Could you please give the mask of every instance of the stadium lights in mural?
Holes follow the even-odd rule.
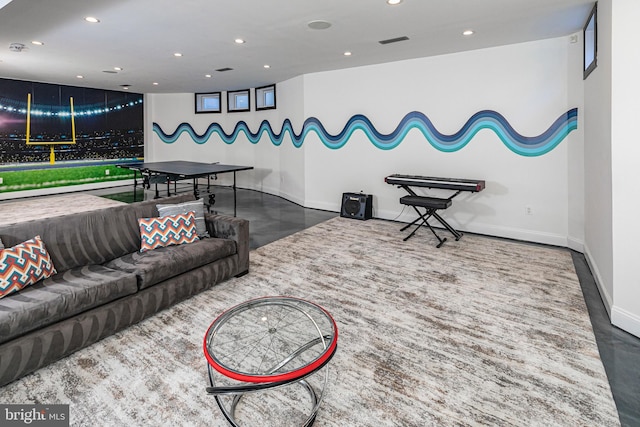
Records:
[[[115,167],[116,164],[139,161],[144,157],[144,130],[143,94],[6,79],[0,79],[0,193],[16,192],[82,184],[105,183],[127,179],[133,176],[131,171]]]
[[[54,145],[59,145],[76,144],[75,119],[75,115],[73,107],[73,97],[69,97],[70,110],[68,114],[71,119],[71,141],[38,141],[33,142],[30,140],[31,126],[31,93],[27,93],[26,130],[26,145],[50,145],[50,164],[55,164],[55,160]],[[67,115],[60,113],[60,117],[66,117]]]
[[[182,133],[187,133],[196,144],[205,144],[215,132],[225,144],[233,144],[242,132],[251,143],[257,144],[264,132],[275,146],[281,145],[287,132],[295,147],[301,147],[308,133],[314,132],[326,147],[332,149],[341,149],[348,141],[356,130],[362,131],[374,146],[382,150],[390,150],[396,148],[404,139],[411,129],[419,130],[432,147],[442,152],[453,152],[461,150],[472,140],[479,131],[486,129],[492,130],[507,148],[519,155],[531,157],[543,155],[557,147],[573,130],[577,129],[578,111],[576,107],[559,116],[546,130],[537,136],[524,136],[517,132],[504,116],[493,110],[483,110],[473,115],[458,132],[448,135],[439,132],[428,117],[420,112],[411,112],[405,115],[396,128],[390,134],[384,134],[378,131],[369,118],[360,114],[351,117],[340,132],[334,134],[328,133],[320,120],[314,117],[306,119],[299,134],[295,132],[289,118],[285,119],[278,134],[273,130],[271,123],[266,120],[262,121],[257,131],[253,133],[245,121],[238,121],[231,132],[227,133],[219,123],[211,123],[203,134],[198,134],[189,123],[181,123],[172,133],[165,133],[158,123],[153,123],[153,130],[164,143],[170,144],[175,142]]]

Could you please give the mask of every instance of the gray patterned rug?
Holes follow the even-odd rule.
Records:
[[[329,365],[329,383],[315,426],[450,426],[473,425],[554,426],[618,426],[619,421],[570,254],[565,250],[469,235],[435,249],[433,237],[422,231],[405,243],[398,224],[379,220],[360,221],[336,218],[251,252],[251,272],[243,277],[230,280],[31,375],[0,389],[0,403],[71,403],[71,425],[183,426],[227,426],[212,396],[206,394],[207,376],[201,342],[208,325],[224,310],[247,299],[267,295],[290,295],[317,302],[333,314],[340,332],[337,352]],[[239,407],[240,416],[257,427],[295,425],[303,416],[305,394],[293,386],[265,394],[252,394]]]

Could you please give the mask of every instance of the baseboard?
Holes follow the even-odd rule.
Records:
[[[251,186],[240,186],[237,188],[242,188],[244,189],[258,191],[263,193],[281,197],[286,200],[290,201],[301,206],[309,208],[315,208],[312,206],[306,206],[304,203],[304,199],[297,196],[295,196],[283,191],[279,188],[274,187],[258,186],[251,185]]]
[[[291,194],[281,191],[276,192],[278,193],[273,193],[285,199],[304,207],[308,207],[310,206],[305,206],[305,201],[303,198],[291,195]]]
[[[567,247],[577,252],[584,253],[584,242],[575,238],[572,237],[568,237],[567,240],[568,245]]]
[[[304,206],[309,208],[335,212],[340,212],[341,202],[341,198],[339,194],[335,202],[331,203],[320,201],[314,201],[306,200]],[[374,211],[374,216],[376,216],[375,213]]]
[[[612,308],[611,319],[612,324],[621,329],[639,338],[640,338],[640,317],[616,306]]]
[[[453,227],[462,231],[492,236],[550,245],[569,248],[584,254],[584,245],[583,241],[563,235],[538,231],[483,224],[470,223],[463,227],[452,220],[450,222]],[[305,200],[287,193],[275,188],[263,188],[257,190],[276,195],[308,208],[317,209],[328,211],[339,212],[341,199],[337,198],[335,201],[329,202],[317,200]],[[376,211],[374,205],[373,217],[383,219],[409,223],[415,219],[415,213],[411,210],[405,209],[399,213],[396,211]]]
[[[450,223],[452,227],[463,232],[467,232],[530,242],[539,243],[563,247],[569,247],[568,236],[539,231],[484,224],[473,221],[463,225],[458,224],[454,219],[444,218]],[[399,213],[396,211],[384,211],[374,212],[374,217],[408,223],[412,222],[416,216],[414,212],[408,208]]]
[[[598,290],[608,315],[611,320],[612,314],[613,298],[602,284],[603,282],[602,277],[596,263],[593,262],[593,258],[587,246],[584,246],[584,252],[585,258],[589,267],[591,271]]]

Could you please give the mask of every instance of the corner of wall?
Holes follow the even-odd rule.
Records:
[[[597,264],[593,261],[593,257],[587,245],[584,245],[584,252],[585,258],[590,269],[592,273],[599,292],[603,302],[606,310],[610,318],[612,317],[613,297],[608,292],[605,286],[603,286],[603,281],[602,276],[598,269]]]
[[[639,338],[640,338],[640,317],[634,314],[619,307],[614,305],[611,314],[611,321],[613,325]]]

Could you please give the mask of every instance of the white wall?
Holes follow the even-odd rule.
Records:
[[[612,59],[611,80],[611,150],[612,196],[613,276],[613,298],[612,323],[640,337],[640,276],[636,265],[640,238],[640,228],[637,221],[637,214],[639,206],[637,184],[640,180],[640,146],[637,142],[637,125],[640,114],[640,81],[637,75],[640,65],[640,57],[637,53],[637,37],[628,37],[636,31],[640,16],[640,3],[636,0],[617,0],[613,2],[612,15],[611,55]]]
[[[226,92],[222,93],[222,113],[212,114],[194,114],[194,94],[147,94],[145,100],[146,119],[145,128],[146,161],[184,160],[206,162],[217,162],[229,164],[250,165],[255,168],[251,171],[244,171],[237,174],[237,183],[238,187],[254,189],[272,194],[287,196],[291,200],[302,205],[304,201],[304,150],[294,147],[288,136],[279,147],[274,145],[266,134],[262,133],[260,140],[254,144],[241,132],[239,137],[231,144],[226,144],[216,133],[203,143],[196,143],[187,132],[183,132],[177,140],[170,144],[164,143],[152,129],[153,123],[157,122],[165,133],[172,134],[181,123],[189,123],[198,135],[203,135],[212,123],[219,123],[227,134],[231,134],[239,121],[247,122],[252,132],[257,132],[262,121],[266,120],[274,125],[274,131],[279,133],[282,122],[289,117],[294,124],[304,122],[302,76],[282,83],[277,83],[277,109],[260,111],[242,112],[226,113]],[[217,183],[223,185],[232,185],[232,174],[221,174]],[[251,103],[255,102],[252,90]]]
[[[463,230],[565,246],[570,243],[581,245],[581,200],[568,202],[570,189],[580,192],[581,168],[569,168],[572,152],[581,162],[582,138],[575,131],[552,151],[539,157],[527,157],[516,154],[507,148],[492,130],[482,130],[461,151],[446,153],[434,149],[419,131],[414,128],[397,148],[390,150],[377,149],[361,131],[355,131],[344,147],[333,150],[326,147],[315,133],[309,133],[301,148],[294,148],[288,136],[279,148],[274,146],[265,134],[255,146],[241,134],[233,144],[226,145],[215,135],[203,145],[195,144],[185,133],[173,144],[166,144],[150,133],[149,160],[182,159],[255,165],[256,171],[239,185],[281,195],[308,207],[339,211],[342,192],[363,191],[374,195],[374,216],[409,221],[414,217],[407,209],[403,215],[398,200],[404,192],[384,183],[384,177],[393,173],[454,177],[487,180],[487,189],[479,194],[462,193],[445,215],[453,225]],[[482,110],[494,110],[502,114],[519,133],[534,137],[545,131],[558,117],[574,107],[582,108],[581,97],[569,92],[570,51],[577,48],[564,37],[554,39],[448,55],[328,72],[309,74],[277,85],[278,108],[269,115],[265,112],[206,115],[193,115],[193,94],[149,95],[146,103],[153,110],[151,119],[169,134],[182,122],[188,122],[201,134],[212,121],[218,122],[230,133],[238,120],[247,121],[254,132],[265,117],[278,133],[285,118],[290,118],[296,131],[300,132],[305,118],[317,117],[331,134],[339,133],[354,114],[364,114],[380,132],[390,133],[408,112],[417,111],[426,115],[440,132],[451,134],[458,131],[472,115]],[[575,236],[569,232],[569,211]],[[531,207],[533,215],[525,215],[525,206]]]
[[[598,66],[584,82],[585,164],[585,197],[585,254],[590,265],[606,307],[610,311],[613,301],[613,280],[612,223],[612,204],[611,189],[612,181],[611,156],[611,1],[600,1],[598,9]]]
[[[568,247],[579,252],[584,252],[584,223],[585,217],[584,208],[585,204],[584,145],[585,125],[584,91],[582,61],[583,57],[582,32],[571,35],[567,62],[568,60],[568,93],[569,105],[580,106],[578,113],[578,128],[570,135],[571,141],[568,145]]]
[[[598,66],[584,82],[585,114],[585,254],[590,265],[613,324],[635,335],[640,337],[640,281],[635,264],[638,252],[636,248],[640,235],[635,212],[638,204],[635,197],[637,190],[634,185],[640,178],[639,166],[640,148],[635,142],[636,136],[635,125],[640,115],[640,84],[635,71],[640,65],[640,57],[631,53],[637,50],[635,39],[628,36],[635,31],[635,24],[640,18],[640,3],[634,0],[599,0],[598,5]]]
[[[353,114],[365,114],[381,133],[390,133],[406,114],[415,110],[426,114],[441,133],[455,133],[476,112],[488,109],[501,112],[518,132],[530,136],[541,134],[561,115],[576,105],[569,102],[567,86],[569,38],[548,40],[449,55],[305,75],[305,114],[318,118],[333,135],[340,131]],[[475,195],[467,193],[457,197],[446,215],[456,227],[470,231],[567,246],[568,232],[568,151],[570,145],[581,145],[581,140],[572,135],[551,152],[540,157],[524,157],[511,152],[491,130],[482,130],[462,151],[444,153],[433,148],[419,131],[413,129],[397,148],[387,151],[376,148],[361,131],[356,131],[345,147],[338,150],[327,149],[313,133],[305,142],[307,161],[307,206],[338,211],[341,192],[359,191],[374,194],[374,215],[392,220],[403,211],[398,201],[403,192],[382,182],[385,176],[396,173],[465,178],[487,180],[487,190]],[[414,216],[407,209],[400,219],[412,220]],[[535,214],[525,216],[525,206],[530,206]]]

